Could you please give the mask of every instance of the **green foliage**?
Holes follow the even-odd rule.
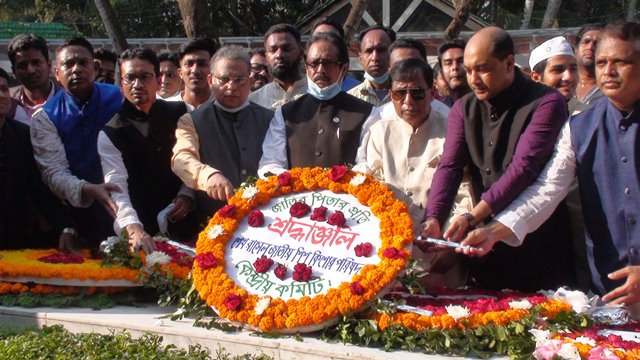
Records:
[[[191,360],[208,359],[231,360],[268,360],[273,358],[264,354],[256,355],[248,354],[237,356],[232,356],[222,348],[218,348],[214,358],[208,350],[202,349],[200,345],[189,346],[188,350],[180,349],[173,345],[162,346],[162,336],[148,333],[135,340],[128,332],[117,332],[113,331],[107,335],[92,333],[73,334],[65,330],[62,326],[57,325],[39,330],[28,329],[18,332],[14,330],[0,329],[0,352],[3,358],[16,360],[39,359],[78,359],[107,360],[116,359]]]
[[[35,294],[27,292],[19,294],[12,294],[0,295],[0,306],[12,307],[16,306],[28,308],[41,307],[52,307],[57,308],[74,307],[98,309],[111,308],[118,305],[135,306],[141,306],[142,303],[148,300],[148,293],[140,290],[131,290],[126,292],[111,294],[99,293],[95,293],[91,295],[84,294],[72,295],[47,295]]]
[[[129,243],[126,237],[125,239],[114,244],[112,249],[107,253],[106,253],[102,259],[102,266],[108,266],[115,265],[122,266],[133,269],[139,269],[142,265],[142,260],[137,252],[131,252]]]

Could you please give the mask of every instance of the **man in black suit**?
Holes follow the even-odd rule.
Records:
[[[8,84],[9,76],[5,70],[0,69],[0,249],[11,249],[41,247],[54,247],[58,238],[60,250],[70,250],[73,246],[76,233],[65,208],[59,199],[55,197],[43,183],[41,177],[34,160],[30,138],[29,127],[6,116],[11,106],[11,98]],[[38,211],[43,215],[49,226],[48,231],[39,231],[38,226]]]

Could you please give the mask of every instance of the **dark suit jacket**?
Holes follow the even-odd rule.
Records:
[[[58,198],[54,196],[43,183],[41,177],[34,160],[30,138],[30,127],[8,118],[0,130],[6,142],[5,164],[6,168],[4,186],[0,195],[2,197],[0,213],[0,249],[10,249],[30,247],[56,247],[58,236],[63,228],[72,226],[66,208]],[[42,215],[53,229],[50,234],[41,234],[33,229],[35,209]]]

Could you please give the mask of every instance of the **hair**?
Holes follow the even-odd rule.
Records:
[[[397,62],[392,69],[390,75],[391,82],[415,79],[416,73],[420,71],[429,89],[431,89],[434,82],[434,73],[430,66],[423,60],[412,58],[404,59]]]
[[[89,41],[86,38],[82,37],[74,37],[67,39],[63,44],[56,49],[56,55],[57,55],[61,52],[68,47],[73,46],[79,46],[84,48],[91,54],[92,58],[94,53],[93,47]]]
[[[158,62],[159,63],[161,63],[167,61],[171,62],[174,66],[179,67],[179,59],[177,53],[174,52],[169,50],[162,50],[157,54]]]
[[[206,51],[210,58],[215,53],[218,47],[216,43],[212,39],[206,38],[198,38],[189,41],[181,46],[178,52],[178,57],[180,61],[188,54],[198,51]]]
[[[511,36],[504,30],[497,34],[493,44],[493,48],[492,55],[499,60],[504,60],[510,55],[515,55],[515,48],[513,40]]]
[[[2,68],[0,68],[0,77],[3,78],[9,82],[10,78],[9,80],[9,74]]]
[[[45,39],[38,35],[34,34],[21,34],[14,37],[11,41],[8,47],[8,56],[12,66],[16,65],[15,64],[15,60],[17,52],[29,50],[34,49],[40,51],[44,57],[46,61],[49,61],[49,51],[47,43]]]
[[[117,64],[118,62],[118,57],[114,52],[104,48],[101,48],[94,51],[94,59],[95,59],[112,62],[112,63]]]
[[[601,22],[596,22],[594,23],[588,23],[582,26],[576,34],[576,40],[575,45],[578,46],[581,41],[582,38],[586,32],[593,30],[602,30],[605,28],[605,24]]]
[[[531,70],[537,73],[542,75],[544,72],[548,63],[548,59],[544,59],[535,65]]]
[[[249,56],[250,58],[254,56],[255,55],[259,55],[263,57],[266,57],[266,53],[264,48],[254,48],[249,50]]]
[[[250,71],[251,67],[249,53],[246,48],[236,45],[227,45],[219,49],[214,55],[211,60],[211,64],[210,69],[212,75],[213,73],[217,62],[222,59],[235,60],[239,60],[243,62],[247,66],[247,70]]]
[[[615,38],[623,41],[635,43],[640,41],[640,24],[633,22],[619,22],[615,23],[609,24],[604,28],[603,36]],[[640,44],[633,44],[636,52],[640,52]]]
[[[343,28],[338,21],[332,18],[328,17],[325,17],[321,19],[314,25],[312,32],[312,33],[315,32],[316,28],[320,26],[321,25],[327,25],[332,27],[335,28],[338,33],[340,37],[344,39],[344,30]]]
[[[272,26],[268,29],[264,36],[264,41],[266,41],[272,34],[277,33],[288,33],[292,35],[297,43],[301,44],[301,37],[300,33],[297,28],[289,24],[281,23]]]
[[[397,41],[396,40],[396,32],[391,29],[379,24],[378,24],[376,25],[375,25],[365,29],[359,33],[358,38],[358,44],[361,44],[363,40],[367,33],[373,30],[381,30],[385,32],[389,38],[391,42]]]
[[[447,51],[450,49],[461,49],[464,53],[464,50],[466,46],[466,41],[465,41],[461,39],[453,39],[455,40],[448,41],[440,45],[440,46],[438,50],[438,63],[441,67],[442,57],[442,55]]]
[[[313,44],[320,41],[326,41],[337,47],[338,51],[338,62],[345,64],[349,64],[349,55],[347,46],[343,39],[336,34],[332,33],[321,32],[313,36],[308,43],[307,48],[308,50],[311,46]]]
[[[426,60],[427,56],[427,52],[425,47],[423,43],[419,41],[412,38],[405,38],[401,39],[397,39],[390,45],[389,49],[389,53],[392,53],[395,49],[404,48],[416,49],[419,52],[422,59]]]
[[[157,76],[159,76],[159,62],[158,58],[153,50],[146,48],[135,48],[131,49],[127,49],[121,53],[119,60],[120,67],[125,61],[129,61],[134,59],[138,59],[147,61],[153,65],[155,74]]]
[[[440,63],[435,63],[432,69],[434,73],[434,77],[435,77],[439,74],[441,74],[441,67]]]

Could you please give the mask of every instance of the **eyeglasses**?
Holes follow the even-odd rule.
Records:
[[[247,77],[243,77],[241,76],[232,78],[224,76],[222,77],[214,76],[218,81],[221,85],[225,85],[229,84],[234,83],[239,86],[244,85],[247,80]]]
[[[405,99],[407,94],[410,93],[413,100],[422,100],[426,97],[427,91],[426,89],[416,88],[411,89],[403,89],[391,90],[391,96],[392,100],[397,101],[401,101]]]
[[[135,84],[136,80],[140,80],[143,84],[147,84],[151,82],[155,78],[155,74],[151,73],[144,73],[139,75],[133,74],[126,74],[122,76],[122,80],[124,84],[130,85]]]
[[[343,62],[333,61],[329,61],[323,60],[321,61],[305,62],[306,66],[313,70],[317,70],[321,64],[327,70],[335,68],[337,66],[341,66]]]
[[[266,71],[267,69],[267,65],[255,63],[254,63],[252,64],[251,65],[251,71],[254,72],[259,72]]]

